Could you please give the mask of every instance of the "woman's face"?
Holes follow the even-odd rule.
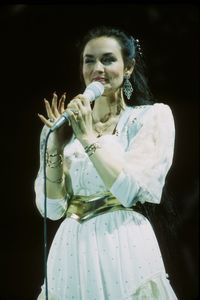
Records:
[[[113,38],[107,37],[99,37],[89,41],[86,45],[84,49],[83,56],[83,76],[86,86],[93,81],[99,81],[103,83],[105,88],[105,93],[103,94],[116,92],[122,85],[125,71],[124,68],[124,64],[120,46],[117,40]]]

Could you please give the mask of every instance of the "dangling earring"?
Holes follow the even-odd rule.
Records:
[[[133,88],[131,82],[129,80],[130,76],[129,75],[125,75],[124,78],[123,91],[127,98],[129,100],[133,92]]]

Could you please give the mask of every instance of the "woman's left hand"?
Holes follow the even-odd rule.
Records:
[[[72,100],[71,100],[67,106],[67,110],[66,110],[69,116],[70,120],[73,130],[74,133],[77,138],[81,143],[88,139],[95,138],[95,137],[92,124],[92,112],[90,102],[84,95],[80,94],[79,94]]]

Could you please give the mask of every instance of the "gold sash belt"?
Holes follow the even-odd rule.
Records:
[[[119,201],[109,192],[104,192],[106,193],[100,193],[88,196],[78,195],[74,195],[70,200],[66,213],[66,217],[74,218],[76,220],[81,223],[103,213],[120,210],[127,210],[132,211],[133,209],[131,208],[127,208],[121,205]]]

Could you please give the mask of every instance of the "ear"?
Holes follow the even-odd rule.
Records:
[[[125,69],[124,70],[124,75],[127,75],[129,78],[132,73],[134,69],[135,63],[135,59],[133,59],[131,63],[127,65]]]

